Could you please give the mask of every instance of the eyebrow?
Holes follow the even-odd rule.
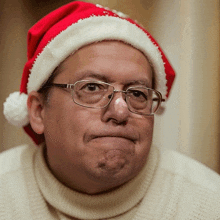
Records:
[[[136,85],[140,85],[150,88],[151,86],[149,85],[151,85],[148,80],[133,80],[129,82],[126,84],[126,87],[128,87]]]
[[[87,71],[84,73],[76,73],[77,76],[77,74],[81,75],[81,74],[83,75],[79,78],[78,79],[78,80],[82,80],[87,77],[95,78],[101,81],[103,81],[107,83],[110,83],[110,81],[106,76],[96,73],[92,71]]]
[[[109,84],[114,82],[112,81],[107,77],[101,74],[91,71],[87,71],[83,73],[75,73],[77,74],[75,75],[80,75],[82,74],[82,76],[77,79],[77,81],[82,80],[88,77],[93,78],[94,78],[103,82],[109,83]],[[124,83],[125,87],[127,88],[131,86],[138,85],[146,86],[146,87],[150,88],[152,85],[148,79],[141,79],[139,80],[135,80],[129,81]]]

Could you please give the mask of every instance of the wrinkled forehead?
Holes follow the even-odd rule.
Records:
[[[110,82],[113,81],[111,78],[117,79],[121,81],[137,80],[148,81],[147,85],[152,86],[153,69],[148,60],[146,56],[140,51],[132,46],[121,41],[106,41],[97,42],[84,46],[72,54],[62,62],[54,73],[55,77],[60,73],[65,72],[65,74],[74,73],[75,76],[70,76],[77,80],[85,79],[83,77],[93,76],[97,76],[95,78]],[[108,77],[108,80],[103,80]]]

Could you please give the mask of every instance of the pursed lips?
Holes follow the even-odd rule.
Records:
[[[92,135],[91,135],[89,139],[91,139],[88,141],[100,138],[107,138],[109,137],[112,138],[110,137],[115,138],[123,138],[133,142],[134,143],[136,143],[137,139],[135,136],[135,135],[124,134],[118,133],[105,133],[107,134]]]

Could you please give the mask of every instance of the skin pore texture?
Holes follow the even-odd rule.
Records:
[[[50,92],[49,99],[49,103],[45,104],[41,95],[36,92],[30,92],[28,100],[28,105],[31,125],[34,131],[39,134],[44,134],[46,145],[46,160],[51,171],[57,179],[68,187],[87,194],[98,194],[118,187],[135,177],[141,170],[145,164],[152,142],[154,116],[144,116],[133,113],[128,110],[123,93],[116,93],[109,106],[103,109],[95,109],[83,107],[74,103],[69,89],[56,88],[52,87]],[[54,78],[54,83],[74,83],[79,80],[89,79],[102,81],[112,84],[116,90],[125,90],[130,86],[143,84],[151,88],[152,86],[152,72],[151,67],[146,57],[138,50],[124,43],[115,41],[105,41],[85,46],[66,59],[62,64],[61,72]]]

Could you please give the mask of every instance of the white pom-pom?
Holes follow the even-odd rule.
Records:
[[[4,107],[3,114],[4,112],[5,117],[8,121],[10,123],[16,126],[21,127],[27,125],[29,122],[29,120],[27,108],[27,98],[28,96],[26,94],[18,92],[13,92],[15,93],[10,94],[3,105]]]

